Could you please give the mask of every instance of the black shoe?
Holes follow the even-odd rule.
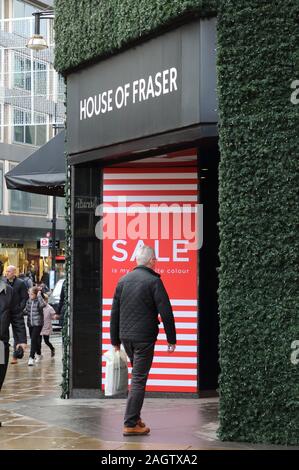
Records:
[[[51,351],[51,357],[54,357],[55,355],[55,349],[54,347]]]

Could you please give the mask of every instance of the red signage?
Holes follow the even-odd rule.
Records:
[[[151,168],[112,168],[104,170],[103,210],[103,353],[111,347],[109,330],[110,312],[114,291],[119,279],[136,266],[136,252],[142,244],[151,245],[155,250],[157,259],[156,270],[161,276],[170,298],[174,313],[177,333],[177,349],[172,355],[167,352],[167,342],[162,322],[156,344],[153,364],[147,384],[147,391],[197,392],[197,320],[198,316],[197,287],[197,251],[195,241],[196,234],[198,186],[197,167],[182,167],[160,168],[155,167]],[[103,366],[103,383],[105,383],[105,375]]]

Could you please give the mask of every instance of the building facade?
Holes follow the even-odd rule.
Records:
[[[27,157],[53,137],[58,127],[63,126],[64,120],[64,81],[55,71],[53,65],[53,20],[41,20],[41,33],[45,36],[50,47],[44,52],[32,52],[25,45],[34,32],[34,20],[33,13],[53,6],[53,2],[26,2],[18,0],[0,0],[0,62],[1,66],[0,83],[1,92],[0,97],[0,256],[5,263],[17,266],[19,272],[25,272],[30,267],[36,271],[38,281],[42,276],[44,271],[51,268],[51,257],[40,257],[39,239],[45,237],[51,238],[52,226],[53,198],[15,190],[8,190],[5,185],[3,175]],[[64,250],[64,198],[57,198],[57,253],[63,260]],[[63,274],[64,262],[57,264],[57,270]]]
[[[67,152],[71,177],[68,181],[70,209],[68,229],[71,245],[69,278],[70,356],[65,355],[65,393],[73,396],[99,396],[104,379],[101,355],[109,340],[108,329],[112,286],[118,277],[132,267],[135,245],[149,239],[140,230],[132,245],[125,232],[115,238],[113,229],[106,239],[98,240],[105,228],[100,220],[109,213],[116,226],[128,228],[130,224],[120,216],[129,215],[140,202],[139,213],[171,212],[169,203],[174,197],[180,211],[186,196],[192,214],[194,190],[203,206],[202,245],[191,257],[184,237],[168,237],[171,243],[164,245],[160,232],[151,234],[151,241],[159,252],[159,269],[174,270],[168,289],[177,286],[172,298],[179,333],[178,352],[174,366],[162,355],[165,338],[161,332],[156,366],[152,372],[150,387],[158,387],[165,398],[175,391],[162,389],[168,386],[190,385],[189,396],[217,384],[217,344],[219,338],[220,392],[220,437],[226,440],[298,444],[298,259],[299,240],[297,231],[298,217],[298,111],[291,97],[298,79],[298,6],[295,0],[272,2],[255,0],[230,2],[219,0],[158,2],[146,0],[106,1],[97,4],[88,0],[64,2],[56,0],[56,68],[67,77]],[[218,118],[212,91],[217,70]],[[183,266],[191,269],[185,282],[180,282]],[[217,34],[208,34],[208,26],[217,21]],[[196,266],[197,292],[193,290]],[[152,204],[166,202],[163,209]],[[194,379],[194,362],[198,373]],[[132,225],[138,231],[136,219]]]

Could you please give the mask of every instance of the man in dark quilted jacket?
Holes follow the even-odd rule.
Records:
[[[111,312],[110,329],[111,343],[117,351],[122,343],[132,365],[132,372],[131,387],[128,395],[124,421],[123,435],[127,436],[132,435],[146,435],[151,431],[142,421],[140,415],[144,399],[146,383],[153,359],[155,343],[158,335],[159,315],[162,319],[168,343],[168,350],[171,354],[175,349],[176,335],[174,317],[168,295],[158,273],[154,271],[156,259],[154,250],[148,246],[144,246],[139,249],[136,256],[137,268],[120,279],[115,291]]]

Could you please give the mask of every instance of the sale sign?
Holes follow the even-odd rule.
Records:
[[[106,168],[103,175],[103,215],[101,228],[103,237],[103,354],[110,346],[110,313],[114,291],[119,279],[136,266],[136,254],[140,246],[144,244],[154,247],[157,259],[156,271],[160,274],[169,296],[174,313],[177,335],[177,349],[172,355],[167,352],[167,344],[165,332],[161,322],[159,334],[156,344],[154,360],[147,384],[147,391],[196,392],[197,388],[198,298],[197,300],[198,284],[197,261],[200,235],[198,197],[198,179],[196,167],[180,167],[160,168],[156,166],[152,168]],[[103,371],[103,388],[105,383],[105,375]]]

